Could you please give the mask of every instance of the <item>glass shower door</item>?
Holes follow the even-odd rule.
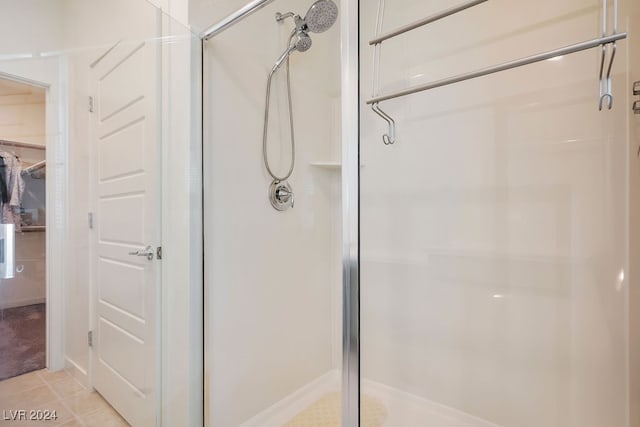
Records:
[[[304,15],[314,2],[286,1],[274,2],[204,42],[205,203],[206,351],[208,425],[223,427],[250,426],[299,426],[317,419],[322,425],[334,425],[340,421],[341,311],[340,228],[340,122],[339,29],[336,25],[321,33],[296,34],[292,19],[276,20],[276,12]],[[216,14],[207,13],[203,26],[209,26],[230,11],[219,9]],[[265,132],[265,96],[267,91],[269,117]],[[291,42],[295,47],[287,62],[284,54]],[[291,150],[295,136],[295,155]],[[292,175],[285,177],[292,166]],[[309,38],[313,43],[307,51]]]
[[[602,49],[593,49],[380,103],[380,107],[395,120],[397,140],[386,146],[381,138],[389,126],[363,102],[370,97],[373,80],[370,38],[448,8],[451,2],[420,3],[402,0],[361,4],[361,154],[364,167],[361,172],[361,425],[574,427],[629,426],[629,348],[637,339],[629,336],[630,278],[628,245],[629,163],[635,156],[628,147],[630,111],[628,40],[620,41],[612,73],[615,102],[612,110],[598,110],[598,71]],[[597,1],[489,2],[384,42],[380,62],[380,93],[390,93],[601,36],[602,3]],[[632,2],[620,1],[620,23],[639,18]]]

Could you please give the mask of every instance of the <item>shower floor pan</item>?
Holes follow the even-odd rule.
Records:
[[[387,386],[373,381],[363,380],[361,385],[362,389],[361,412],[361,426],[366,427],[430,426],[437,427],[500,427],[497,425],[457,410]],[[240,427],[341,427],[341,417],[340,372],[336,370],[328,373],[308,384],[244,423]]]

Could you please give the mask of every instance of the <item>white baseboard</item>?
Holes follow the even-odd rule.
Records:
[[[26,299],[16,300],[3,303],[5,304],[0,305],[0,309],[7,309],[20,307],[37,304],[41,304],[46,302],[46,298],[29,298],[31,299]]]
[[[89,386],[89,380],[87,371],[70,358],[65,356],[65,370],[86,388],[90,387]]]
[[[310,405],[323,396],[331,392],[335,392],[340,390],[340,374],[338,370],[332,370],[312,381],[260,413],[240,425],[240,427],[280,427]]]

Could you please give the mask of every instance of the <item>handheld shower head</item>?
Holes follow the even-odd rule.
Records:
[[[321,33],[327,31],[336,22],[338,14],[338,8],[332,0],[318,0],[312,4],[304,19],[309,31],[316,33]]]
[[[286,181],[293,172],[295,164],[295,143],[293,114],[289,57],[295,51],[304,52],[310,49],[312,45],[312,40],[308,32],[320,33],[326,31],[337,21],[338,9],[333,0],[316,0],[309,9],[304,19],[292,12],[283,13],[276,13],[275,19],[278,23],[288,18],[294,19],[295,27],[290,36],[287,48],[276,61],[268,76],[265,100],[265,112],[263,126],[263,160],[266,169],[273,179],[271,196],[270,200],[275,209],[282,210],[289,206],[289,200],[291,200],[290,207],[293,207],[293,194]],[[291,159],[288,171],[285,175],[278,176],[271,168],[267,154],[268,129],[271,85],[274,74],[285,63],[289,119],[291,146]],[[285,186],[286,200],[282,198],[279,189]]]
[[[312,40],[310,36],[306,32],[298,31],[294,37],[292,46],[299,52],[304,52],[310,49],[312,45]]]
[[[281,55],[276,61],[272,69],[272,73],[275,72],[294,51],[304,52],[310,49],[312,45],[312,40],[306,32],[302,31],[297,31],[291,35],[289,46]]]

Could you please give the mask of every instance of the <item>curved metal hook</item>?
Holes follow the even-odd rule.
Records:
[[[395,121],[378,106],[378,102],[371,105],[372,110],[387,122],[389,127],[389,130],[387,134],[384,134],[382,138],[385,145],[391,145],[395,143]]]
[[[603,108],[603,104],[605,99],[609,100],[608,101],[607,104],[607,108],[610,109],[612,109],[613,103],[613,97],[611,94],[607,93],[603,95],[602,95],[599,100],[599,110],[601,111]]]
[[[605,96],[604,89],[604,66],[606,57],[607,49],[607,45],[601,45],[601,58],[599,76],[599,110],[602,110],[603,101]]]
[[[607,45],[602,45],[602,54],[600,70],[599,93],[600,91],[599,106],[599,110],[602,110],[605,99],[607,100],[607,108],[612,109],[614,99],[612,93],[612,82],[611,73],[617,50],[617,44],[615,41],[612,45],[612,52],[609,61],[606,78],[604,76],[604,65],[607,49]]]
[[[606,82],[607,84],[607,92],[609,100],[608,109],[611,109],[613,105],[612,82],[611,74],[613,65],[615,59],[617,48],[617,44],[615,41],[612,45],[612,51],[607,72]]]

